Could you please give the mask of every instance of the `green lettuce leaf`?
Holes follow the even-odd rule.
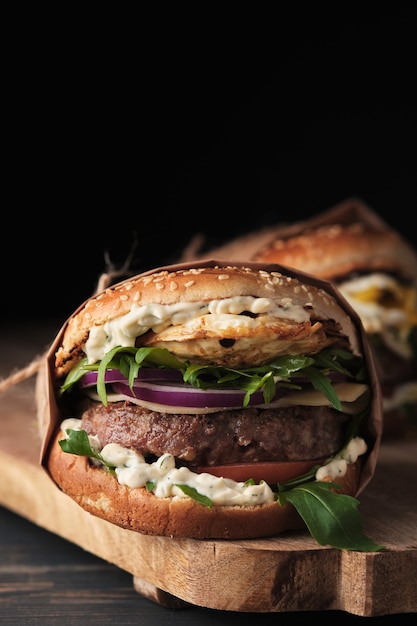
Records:
[[[212,506],[212,502],[210,498],[206,496],[201,494],[193,487],[183,484],[179,483],[175,485],[182,490],[185,495],[189,496],[190,498],[206,507],[211,508]]]
[[[326,349],[313,356],[280,356],[264,365],[240,370],[219,366],[194,364],[181,360],[164,348],[143,347],[139,348],[118,346],[109,351],[98,364],[89,365],[86,358],[78,363],[68,375],[60,389],[61,395],[72,388],[88,371],[97,371],[97,393],[101,402],[107,407],[107,394],[105,376],[107,369],[117,369],[128,379],[131,389],[141,367],[164,368],[175,369],[182,372],[184,382],[201,389],[218,388],[236,388],[245,391],[243,407],[248,407],[251,395],[257,391],[262,390],[265,403],[269,403],[273,398],[279,385],[295,389],[301,389],[297,376],[304,376],[316,390],[320,391],[337,410],[341,410],[342,406],[328,375],[331,371],[343,373],[354,379],[358,379],[361,373],[356,360],[350,353],[337,349]]]
[[[385,546],[379,545],[365,535],[362,529],[362,517],[357,508],[359,502],[356,498],[333,491],[338,487],[334,483],[322,482],[310,482],[287,491],[281,492],[278,497],[280,504],[291,503],[304,521],[312,537],[321,545],[328,545],[340,549],[373,552],[382,550]]]

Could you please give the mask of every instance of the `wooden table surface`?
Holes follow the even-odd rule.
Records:
[[[134,591],[131,574],[94,556],[71,543],[31,523],[6,509],[0,507],[0,623],[5,626],[56,625],[61,626],[84,623],[88,626],[112,624],[155,626],[175,626],[242,625],[242,620],[264,625],[298,625],[301,619],[337,624],[341,619],[344,625],[366,625],[407,626],[416,623],[416,614],[396,615],[367,618],[357,617],[341,611],[246,614],[192,607],[176,610],[157,605]]]
[[[94,555],[75,544],[37,525],[6,508],[0,506],[0,623],[5,625],[58,624],[81,624],[85,619],[88,625],[103,624],[185,625],[192,624],[241,624],[242,620],[255,620],[262,624],[298,624],[301,619],[318,619],[323,622],[342,620],[344,624],[363,624],[365,618],[341,611],[326,611],[275,613],[247,613],[208,609],[191,605],[179,608],[161,606],[135,591],[132,577],[130,573]],[[18,336],[12,333],[0,337],[2,359],[0,373],[4,375],[13,368],[25,366],[28,352],[26,341],[33,344],[33,354],[54,336],[49,324],[45,329],[38,329],[36,335],[23,330]],[[368,618],[371,624],[415,624],[417,613],[406,612]]]

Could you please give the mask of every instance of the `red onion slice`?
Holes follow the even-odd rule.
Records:
[[[242,408],[246,391],[230,389],[200,389],[183,382],[182,373],[178,370],[159,368],[141,368],[134,382],[133,391],[129,387],[128,379],[117,369],[108,369],[105,374],[105,383],[111,384],[113,392],[142,401],[168,406],[194,407],[199,409],[210,408]],[[98,371],[92,371],[86,373],[80,382],[81,387],[85,388],[97,385]],[[265,404],[263,392],[259,390],[251,394],[248,406],[257,406]],[[287,389],[277,386],[275,396],[271,401],[272,403],[287,394]],[[347,377],[336,373],[330,373],[330,377],[334,380]],[[298,383],[304,383],[304,377],[295,377]]]
[[[214,407],[225,408],[242,408],[245,392],[240,390],[208,389],[199,389],[185,384],[175,385],[144,383],[134,385],[133,394],[128,385],[121,383],[115,383],[113,386],[113,392],[145,401],[164,405],[203,408],[210,408]],[[261,405],[265,403],[262,391],[253,392],[248,406]],[[277,394],[274,399],[286,393],[286,389],[279,389]]]
[[[158,368],[141,368],[138,373],[137,380],[168,381],[183,381],[182,373],[178,370]],[[118,382],[128,384],[128,380],[118,369],[106,369],[104,383],[116,383]],[[86,373],[80,381],[80,387],[84,388],[97,385],[98,371],[91,371]]]

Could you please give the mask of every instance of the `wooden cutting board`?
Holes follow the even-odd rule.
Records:
[[[290,532],[276,538],[233,541],[212,540],[206,541],[147,536],[120,528],[89,515],[58,489],[38,463],[40,444],[37,428],[34,381],[32,377],[0,395],[0,462],[2,470],[0,485],[0,504],[33,522],[132,574],[134,588],[141,594],[166,607],[185,607],[189,604],[213,609],[247,612],[280,612],[341,610],[359,616],[374,616],[417,612],[417,440],[383,442],[376,472],[371,482],[360,497],[364,531],[375,541],[386,546],[386,550],[378,553],[350,552],[319,546],[306,531]],[[6,376],[32,359],[35,353],[34,334],[27,343],[23,333],[0,338],[0,351],[5,357],[0,365],[0,375]],[[39,343],[44,334],[36,335]]]

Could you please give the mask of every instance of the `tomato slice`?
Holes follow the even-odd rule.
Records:
[[[313,466],[323,464],[326,460],[326,458],[312,460],[288,462],[264,462],[254,463],[228,464],[212,466],[199,466],[196,472],[201,473],[206,472],[216,476],[233,479],[238,482],[244,482],[252,478],[257,483],[263,480],[270,484],[274,484],[284,482],[302,475],[310,470]]]

